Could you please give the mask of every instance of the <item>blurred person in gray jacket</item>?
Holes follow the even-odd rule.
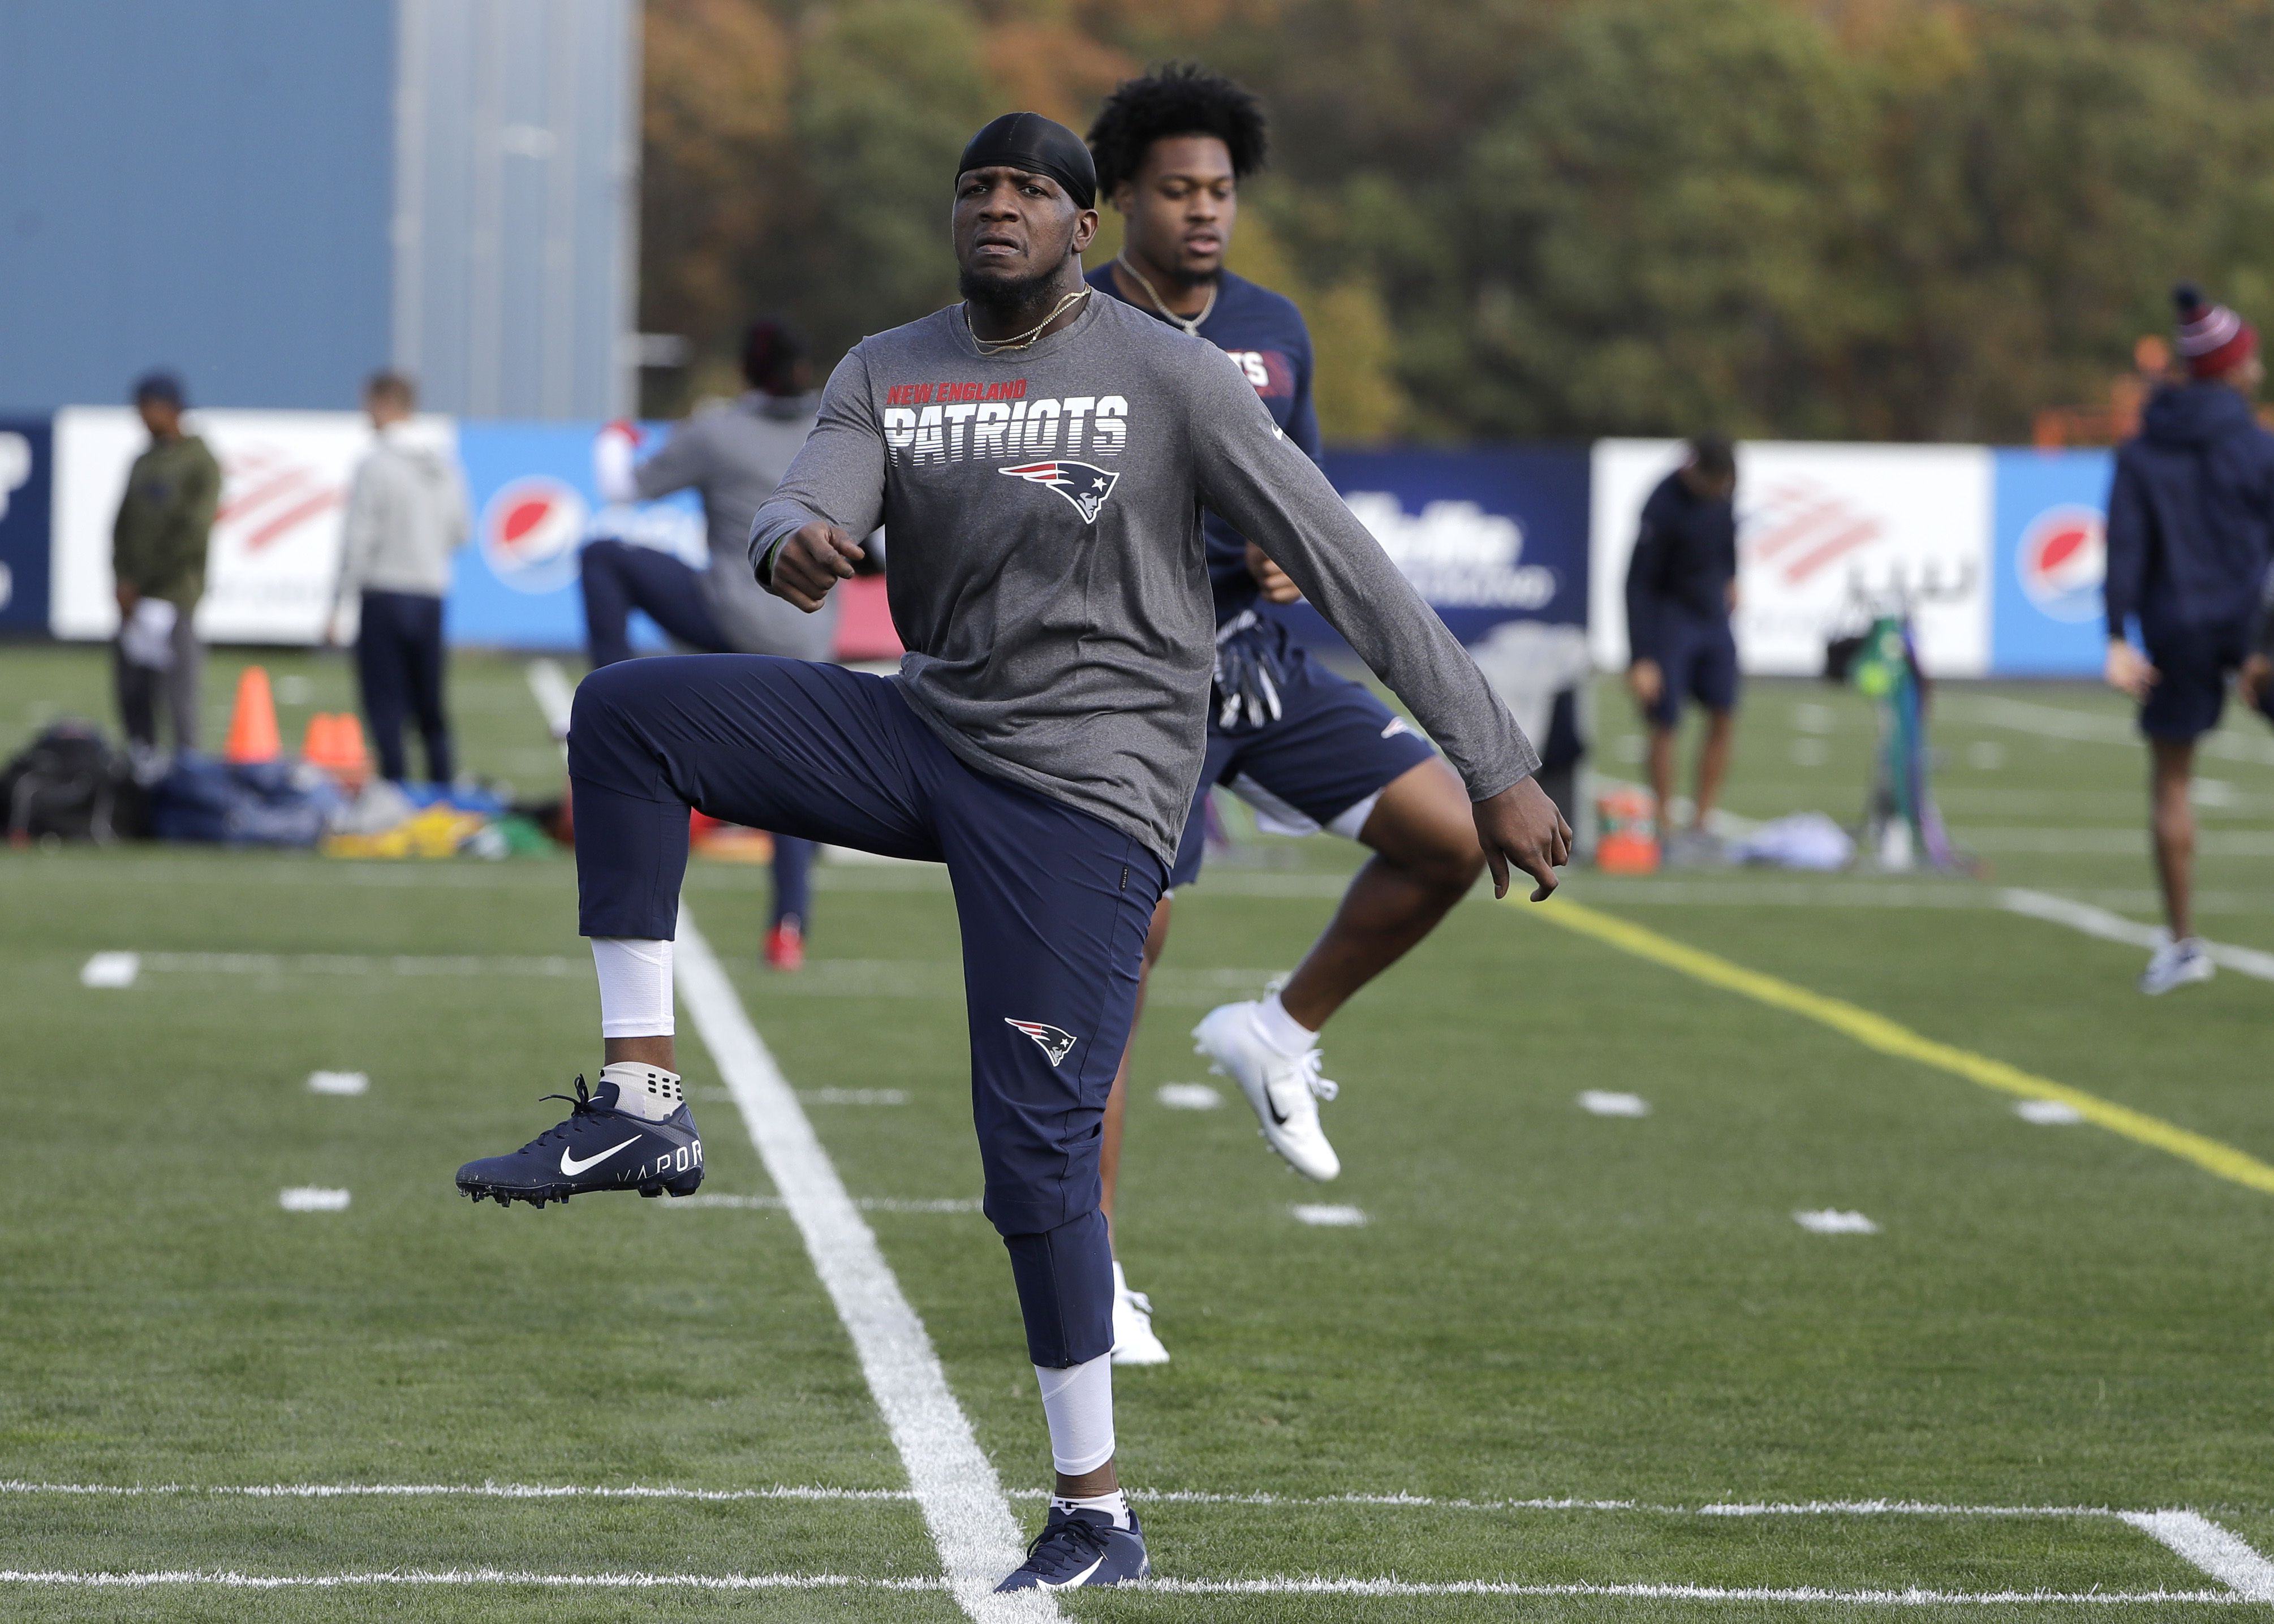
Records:
[[[641,435],[629,422],[608,425],[594,445],[595,482],[602,500],[613,503],[657,500],[682,489],[695,489],[702,498],[711,560],[702,572],[657,549],[609,538],[589,542],[580,557],[590,653],[595,669],[632,658],[627,623],[632,609],[644,613],[675,643],[696,652],[756,654],[821,662],[832,658],[838,613],[833,599],[809,616],[758,585],[747,547],[753,517],[772,494],[817,419],[810,363],[802,340],[783,323],[761,320],[746,333],[741,360],[749,391],[733,401],[702,410],[675,425],[662,447],[643,462],[636,460]],[[776,969],[798,968],[810,904],[811,841],[776,835],[773,862],[774,906],[764,956]]]
[[[444,600],[450,584],[453,555],[470,535],[469,505],[463,473],[454,458],[435,446],[414,441],[403,430],[415,408],[415,386],[400,373],[381,371],[366,383],[364,405],[378,438],[353,475],[345,519],[342,568],[334,601],[334,622],[350,591],[359,595],[360,610],[355,658],[363,703],[382,776],[399,784],[409,776],[403,732],[406,718],[414,718],[423,741],[429,780],[446,786],[455,776],[454,756],[444,699]]]

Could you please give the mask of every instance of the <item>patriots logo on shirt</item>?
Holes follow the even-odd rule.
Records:
[[[1049,461],[998,468],[999,474],[1018,477],[1054,489],[1080,512],[1086,523],[1093,523],[1118,482],[1118,474],[1086,462],[1069,461]]]
[[[1006,1024],[1034,1040],[1043,1050],[1055,1070],[1077,1041],[1074,1035],[1053,1026],[1043,1023],[1005,1018]]]

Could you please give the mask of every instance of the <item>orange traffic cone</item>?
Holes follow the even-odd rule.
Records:
[[[262,665],[248,666],[240,677],[223,756],[230,763],[258,763],[275,760],[281,752],[281,741],[268,675]]]
[[[346,787],[358,787],[370,777],[370,762],[358,718],[351,713],[315,713],[310,718],[302,750],[304,760],[327,771]]]

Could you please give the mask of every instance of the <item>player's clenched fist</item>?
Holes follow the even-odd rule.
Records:
[[[794,530],[776,550],[767,589],[808,613],[817,612],[826,595],[839,581],[854,577],[856,564],[865,557],[864,548],[847,532],[835,525],[815,522]]]

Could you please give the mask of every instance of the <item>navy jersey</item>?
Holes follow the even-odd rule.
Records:
[[[1221,274],[1216,304],[1198,333],[1237,360],[1282,431],[1316,462],[1322,450],[1313,398],[1313,351],[1307,329],[1297,305],[1284,297],[1227,271]],[[1209,512],[1205,523],[1208,560],[1218,625],[1254,605],[1260,591],[1246,566],[1244,539],[1228,523]],[[1091,286],[1119,298],[1110,263],[1088,275]],[[1158,317],[1148,301],[1128,301]]]

